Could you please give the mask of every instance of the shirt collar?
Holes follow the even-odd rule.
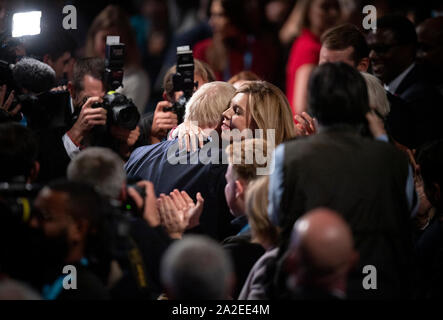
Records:
[[[400,85],[406,77],[411,70],[415,67],[415,63],[413,63],[399,75],[387,85],[385,83],[384,88],[392,94],[396,94],[395,93],[398,89]]]

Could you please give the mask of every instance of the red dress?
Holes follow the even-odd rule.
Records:
[[[301,34],[294,42],[292,47],[286,68],[286,93],[292,110],[295,116],[295,112],[293,104],[294,95],[295,77],[298,68],[306,64],[312,64],[317,65],[319,61],[320,50],[321,48],[321,43],[317,36],[307,29],[304,29]]]
[[[245,48],[239,49],[231,49],[229,52],[229,68],[224,72],[218,72],[214,70],[217,80],[222,81],[228,81],[233,76],[242,71],[247,70],[254,72],[261,78],[270,82],[274,81],[276,73],[277,55],[276,47],[266,40],[258,40],[254,39],[250,41],[249,46],[242,46]],[[212,39],[210,38],[201,41],[196,44],[193,49],[194,57],[209,64],[207,53],[208,50],[212,44]],[[248,40],[245,38],[243,42],[246,44]]]

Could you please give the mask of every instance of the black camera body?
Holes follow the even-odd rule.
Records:
[[[124,73],[123,69],[125,56],[125,44],[121,43],[119,37],[115,36],[110,36],[107,40],[106,48],[105,63],[105,74],[104,76],[106,85],[108,86],[109,90],[115,90],[120,87],[124,87],[122,83]]]
[[[194,91],[194,88],[198,87],[198,83],[194,81],[194,62],[193,53],[189,46],[183,46],[181,47],[177,47],[177,63],[176,72],[173,76],[173,88],[174,92],[182,91],[183,95],[174,103],[172,107],[166,108],[165,107],[164,111],[171,111],[177,114],[178,122],[179,124],[183,122],[185,112],[187,103],[191,97]]]
[[[93,108],[97,108],[101,107],[107,110],[107,125],[114,125],[130,130],[134,130],[138,123],[140,119],[140,115],[137,108],[132,101],[122,94],[116,93],[107,93],[103,98],[103,103],[96,103],[92,105]]]

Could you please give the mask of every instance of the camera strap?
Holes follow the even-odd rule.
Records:
[[[131,266],[132,272],[136,281],[137,285],[140,290],[145,291],[148,289],[148,284],[145,266],[143,260],[141,253],[136,243],[131,236],[128,236],[129,240],[131,244],[131,248],[128,252],[128,259]]]

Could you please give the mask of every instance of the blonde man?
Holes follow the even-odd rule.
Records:
[[[153,182],[157,195],[164,194],[171,194],[176,189],[187,192],[195,201],[197,192],[200,192],[205,204],[200,220],[200,227],[202,232],[216,239],[221,239],[231,234],[230,229],[230,217],[223,191],[226,184],[224,176],[228,165],[217,162],[203,163],[200,159],[202,155],[206,155],[202,149],[189,153],[185,151],[179,151],[178,140],[174,139],[147,146],[140,147],[134,151],[125,166],[128,177],[137,177]],[[220,117],[235,92],[234,87],[228,83],[220,82],[213,82],[204,85],[196,91],[186,106],[185,120],[193,122],[197,122],[201,128],[208,131],[219,130]],[[223,150],[216,148],[209,151],[219,159],[223,156]]]

